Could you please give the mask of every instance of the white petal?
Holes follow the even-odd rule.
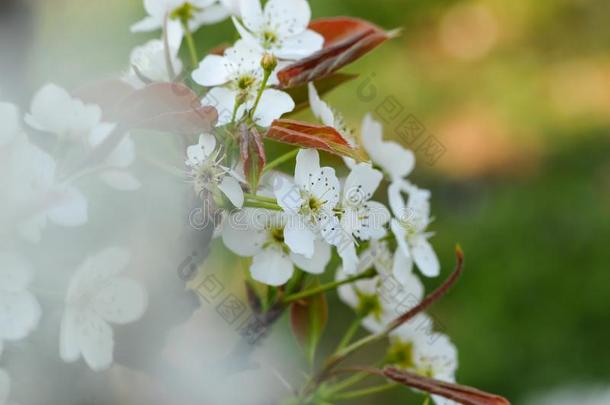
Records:
[[[352,275],[356,273],[358,266],[359,260],[356,251],[354,243],[349,243],[337,247],[338,253],[342,260],[342,265],[344,270],[346,274]]]
[[[240,0],[240,12],[242,20],[246,28],[248,28],[250,31],[257,32],[263,27],[264,21],[263,12],[259,0]]]
[[[334,168],[328,167],[324,167],[308,174],[306,188],[310,193],[318,199],[324,202],[323,207],[328,210],[331,210],[336,207],[340,200],[340,183],[337,177],[336,177]]]
[[[126,134],[115,148],[105,160],[106,165],[113,167],[120,168],[126,168],[130,166],[135,160],[135,144],[133,140],[129,134]]]
[[[265,4],[264,14],[266,21],[272,25],[282,37],[290,37],[302,33],[308,26],[311,16],[311,10],[306,0],[270,0]],[[255,27],[250,29],[256,31]]]
[[[230,80],[231,68],[231,62],[226,59],[225,57],[217,55],[207,55],[202,61],[192,75],[193,80],[200,85],[208,87],[222,85]]]
[[[119,274],[126,268],[130,260],[130,256],[129,252],[123,249],[115,247],[111,247],[103,250],[95,255],[88,258],[82,263],[72,277],[69,286],[66,301],[70,302],[76,299],[82,294],[98,289],[110,278]]]
[[[75,362],[80,356],[78,333],[76,322],[78,314],[74,309],[67,308],[63,315],[60,327],[60,357],[65,362]]]
[[[397,242],[399,248],[406,257],[411,257],[410,249],[406,241],[406,232],[405,228],[401,225],[399,221],[394,218],[392,218],[390,222],[390,226],[393,233]]]
[[[239,183],[236,179],[232,177],[227,175],[222,180],[218,187],[225,195],[231,202],[235,207],[240,208],[243,206],[244,200],[244,194],[242,189]]]
[[[267,127],[271,126],[272,122],[280,117],[284,114],[291,111],[296,107],[294,102],[288,93],[274,89],[268,89],[263,92],[258,106],[254,114],[254,119],[259,126]]]
[[[274,249],[268,249],[254,256],[250,270],[253,278],[262,283],[273,286],[279,286],[284,284],[289,280],[293,273],[294,269],[292,263],[289,258],[278,251]]]
[[[284,229],[284,234],[285,242],[293,253],[301,254],[307,258],[311,258],[314,253],[315,244],[314,244],[316,237],[307,224],[298,216],[291,216],[289,219]]]
[[[383,177],[382,173],[374,169],[368,163],[360,163],[353,168],[347,178],[344,187],[344,200],[345,204],[353,206],[359,205],[364,203],[370,199],[378,187]]]
[[[100,179],[104,182],[109,186],[115,189],[123,191],[133,191],[139,189],[141,185],[140,181],[131,174],[127,172],[118,170],[106,170],[100,174]]]
[[[396,217],[400,219],[404,219],[406,212],[406,206],[405,202],[401,193],[402,185],[403,180],[399,180],[391,183],[388,188],[388,196],[389,204],[394,215]]]
[[[411,240],[412,255],[415,262],[420,271],[427,277],[435,277],[439,275],[440,271],[440,265],[437,256],[432,247],[425,237],[419,236]]]
[[[235,27],[242,39],[257,49],[258,49],[261,56],[264,52],[263,48],[262,48],[257,39],[236,17],[232,17],[232,21]]]
[[[81,319],[77,320],[76,326],[78,342],[83,357],[90,368],[94,371],[101,371],[110,367],[113,361],[113,355],[114,341],[112,328],[99,316],[89,310]]]
[[[179,49],[181,45],[184,36],[184,32],[180,22],[177,20],[173,20],[169,19],[167,23],[167,39],[170,49]]]
[[[303,201],[299,187],[286,176],[276,176],[273,181],[274,194],[278,204],[285,212],[295,214],[298,212],[303,203]]]
[[[59,201],[48,210],[49,219],[56,224],[67,227],[73,227],[82,225],[88,221],[88,206],[87,201],[84,195],[74,187],[69,187],[62,191]]]
[[[245,209],[229,216],[223,223],[222,238],[226,247],[235,253],[244,257],[250,257],[260,252],[267,238],[267,233],[265,229],[253,227],[249,222],[244,220],[243,215],[254,215],[251,209]]]
[[[157,30],[162,28],[162,23],[159,19],[149,16],[148,16],[133,24],[130,28],[131,32],[145,32]]]
[[[302,255],[292,253],[290,256],[295,265],[304,271],[313,274],[322,274],[330,260],[331,256],[331,250],[330,245],[319,239],[315,241],[314,248],[314,255],[309,259]]]
[[[375,163],[384,169],[393,181],[397,180],[406,176],[412,171],[415,165],[415,157],[412,151],[406,149],[397,143],[392,141],[383,142],[382,135],[382,127],[380,123],[373,120],[370,114],[366,114],[362,126],[362,143],[364,148]]]
[[[297,60],[305,58],[322,49],[325,40],[323,36],[312,30],[307,30],[298,35],[287,38],[282,42],[280,47],[274,50],[274,54],[279,58],[291,60]]]
[[[125,278],[117,278],[107,282],[104,286],[95,296],[92,303],[95,312],[108,322],[120,324],[125,324],[136,321],[143,315],[148,303],[147,293],[144,287],[139,283],[133,280]]]
[[[317,91],[313,83],[309,82],[308,85],[308,89],[309,101],[311,109],[313,113],[324,125],[329,126],[334,126],[335,119],[334,114],[332,110],[327,103],[321,100]]]
[[[360,221],[361,226],[355,234],[357,237],[363,240],[378,239],[382,238],[386,233],[385,225],[390,221],[391,217],[389,210],[383,204],[373,201],[368,201],[365,205]]]
[[[359,303],[359,299],[354,288],[353,284],[343,284],[337,288],[338,295],[341,300],[346,304],[352,308],[358,307]],[[338,268],[336,272],[336,281],[340,281],[345,279],[350,276],[344,272],[342,268]]]
[[[196,14],[192,23],[193,31],[197,30],[201,25],[209,25],[217,23],[222,21],[229,17],[230,13],[226,8],[219,4],[215,4],[207,7],[202,11]]]
[[[209,157],[214,151],[216,147],[216,139],[214,135],[210,134],[201,134],[199,138],[199,145],[201,146],[205,158]]]
[[[310,174],[316,172],[320,170],[319,155],[318,151],[314,149],[301,149],[298,153],[296,158],[295,173],[295,181],[297,185],[301,187],[305,187],[309,182]]]
[[[392,272],[394,276],[401,284],[406,285],[409,281],[412,274],[413,267],[413,263],[412,259],[408,256],[406,256],[402,250],[398,249],[395,253],[394,257],[393,270]]]
[[[236,99],[236,93],[233,91],[223,87],[214,87],[206,94],[202,101],[202,105],[216,108],[218,115],[218,121],[217,126],[222,126],[231,122]],[[243,109],[241,114],[238,113],[236,119],[240,119],[243,114]]]
[[[434,333],[432,336],[423,334],[419,334],[416,339],[414,347],[414,354],[413,359],[416,365],[416,367],[431,371],[433,375],[432,378],[443,377],[446,379],[453,379],[458,364],[457,353],[457,349],[447,336],[440,333]]]
[[[41,310],[38,302],[32,294],[26,291],[18,292],[6,292],[0,291],[0,340],[18,340],[23,338],[30,334],[36,327],[40,318]]]
[[[233,68],[233,74],[239,73],[242,74],[250,74],[254,71],[259,71],[261,68],[260,64],[262,56],[259,48],[248,41],[241,39],[236,41],[234,45],[225,51],[225,57],[232,62]]]

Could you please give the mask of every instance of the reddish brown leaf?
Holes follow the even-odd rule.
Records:
[[[324,151],[338,155],[350,157],[360,161],[362,157],[359,150],[352,148],[336,129],[326,126],[285,119],[274,121],[265,136],[270,139],[280,142],[306,148],[312,148]]]
[[[264,148],[260,133],[254,128],[249,129],[244,123],[240,129],[241,134],[240,145],[240,152],[242,161],[244,165],[244,171],[252,192],[255,192],[257,188],[261,173],[266,163],[266,157]]]
[[[386,367],[381,374],[397,382],[435,395],[439,395],[465,405],[510,405],[510,402],[504,397],[489,393],[467,386],[440,381],[422,376],[406,371],[391,367]]]
[[[292,88],[328,76],[356,60],[393,36],[372,23],[358,19],[346,17],[337,17],[314,20],[309,27],[324,36],[325,42],[323,49],[282,69],[278,73],[281,88]]]
[[[123,99],[135,91],[129,84],[117,79],[110,79],[88,84],[79,88],[72,93],[72,95],[86,103],[99,105],[103,111],[104,120],[113,122],[117,104]]]

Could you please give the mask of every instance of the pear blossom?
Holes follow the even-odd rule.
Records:
[[[120,190],[130,191],[138,189],[141,185],[139,181],[127,170],[135,160],[135,143],[129,134],[125,134],[118,144],[105,158],[98,170],[100,179],[111,187]],[[116,129],[116,124],[102,122],[94,128],[92,130],[89,136],[89,145],[92,149],[98,146]]]
[[[253,258],[250,270],[253,279],[265,284],[275,286],[283,285],[291,278],[295,266],[311,274],[322,274],[331,257],[330,246],[319,238],[314,241],[314,255],[310,258],[292,252],[285,242],[284,231],[289,217],[283,213],[257,209],[245,209],[241,212],[232,214],[229,220],[225,221],[222,236],[225,245],[232,251],[241,256]]]
[[[82,141],[96,125],[100,123],[102,114],[102,110],[99,106],[92,104],[86,104],[80,100],[71,96],[66,90],[52,83],[44,86],[35,94],[31,103],[30,112],[25,118],[26,123],[36,130],[52,133],[62,139],[73,141]]]
[[[320,167],[318,151],[313,149],[302,149],[297,153],[294,180],[277,178],[274,185],[274,193],[278,204],[289,217],[284,232],[285,244],[294,252],[310,258],[314,255],[315,240],[320,236],[329,243],[341,248],[346,241],[351,242],[349,235],[342,230],[335,211],[340,200],[340,184],[332,167]]]
[[[184,35],[183,29],[180,21],[174,14],[179,12],[182,8],[188,8],[186,11],[191,14],[188,23],[190,31],[195,31],[204,25],[208,25],[217,23],[227,18],[230,14],[229,9],[225,7],[225,1],[211,0],[144,0],[144,7],[148,16],[132,25],[131,32],[144,32],[155,31],[163,28],[165,20],[167,19],[167,30],[168,42],[172,47],[179,48]]]
[[[178,56],[178,48],[170,45],[169,56],[172,70],[174,71],[170,73],[163,40],[153,39],[141,46],[134,47],[130,55],[130,67],[128,72],[122,79],[135,88],[142,88],[149,82],[172,82],[174,79],[173,75],[178,75],[182,72],[183,66],[182,62]]]
[[[194,81],[203,86],[210,87],[215,86],[206,95],[202,101],[202,105],[209,105],[215,107],[219,113],[218,126],[226,125],[234,119],[239,120],[249,111],[254,108],[259,91],[262,85],[265,73],[261,65],[261,56],[252,45],[240,39],[234,46],[226,50],[224,56],[214,55],[206,56],[192,75]],[[253,114],[254,121],[260,126],[267,127],[271,125],[272,121],[284,114],[293,110],[295,106],[294,102],[288,94],[277,89],[265,88],[262,92],[258,105]],[[272,85],[276,83],[277,79],[272,74],[267,84]]]
[[[256,46],[259,54],[270,53],[281,59],[296,60],[304,58],[321,49],[324,43],[324,38],[319,34],[308,28],[311,17],[311,10],[307,0],[268,0],[263,10],[259,0],[241,0],[240,7],[241,20],[233,16],[233,23],[243,39]]]
[[[361,279],[349,284],[342,285],[338,289],[338,293],[341,300],[356,311],[363,319],[363,326],[373,333],[377,333],[384,329],[388,323],[417,303],[423,298],[424,288],[420,280],[412,273],[405,277],[403,282],[399,282],[392,276],[394,263],[387,242],[371,241],[371,246],[360,254],[356,275],[364,272],[373,267],[377,270],[377,275],[371,278]],[[336,280],[339,281],[351,276],[340,267],[336,274]]]
[[[362,146],[372,161],[382,169],[389,177],[391,182],[395,182],[401,180],[410,174],[415,166],[415,156],[413,152],[403,147],[399,144],[393,141],[383,141],[383,127],[378,121],[374,120],[369,113],[363,119],[361,131],[361,136]]]
[[[74,187],[62,183],[57,180],[56,164],[52,157],[37,146],[32,144],[23,134],[8,146],[3,159],[0,163],[2,170],[0,174],[0,184],[6,193],[1,203],[0,221],[5,229],[16,229],[21,236],[28,241],[36,243],[41,239],[41,233],[49,221],[61,226],[70,227],[80,226],[87,222],[88,216],[88,205],[84,196]]]
[[[28,289],[33,277],[33,272],[28,262],[23,258],[12,252],[0,252],[0,348],[3,341],[14,341],[22,339],[26,337],[34,330],[38,323],[41,315],[41,311],[40,306],[36,298]]]
[[[127,324],[138,320],[143,314],[147,306],[147,292],[141,284],[132,279],[120,276],[129,263],[130,255],[124,249],[108,248],[89,258],[79,267],[70,280],[65,300],[65,308],[60,329],[60,356],[64,362],[75,362],[82,356],[89,367],[95,371],[107,369],[113,362],[114,339],[111,324]]]
[[[313,83],[309,82],[308,85],[308,95],[310,108],[315,117],[320,120],[322,124],[335,128],[348,143],[351,147],[358,147],[358,145],[352,129],[348,127],[343,116],[328,104],[321,99]],[[349,161],[348,166],[355,164],[353,159],[347,158]]]
[[[216,196],[220,192],[226,196],[235,207],[242,208],[244,201],[244,196],[243,191],[239,183],[239,178],[236,172],[222,165],[222,158],[220,149],[216,149],[216,138],[209,133],[200,135],[198,144],[192,145],[187,148],[187,157],[186,164],[189,170],[189,174],[193,182],[196,194],[200,195],[205,191],[209,192]]]
[[[419,188],[404,180],[390,184],[388,193],[391,208],[395,217],[391,221],[390,226],[399,246],[397,254],[403,255],[405,261],[413,260],[424,276],[435,277],[440,273],[440,266],[437,256],[427,239],[434,234],[425,231],[431,222],[430,213],[430,192]],[[408,193],[409,197],[406,205],[403,197],[402,192]]]

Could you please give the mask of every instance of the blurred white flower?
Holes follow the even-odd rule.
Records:
[[[227,125],[234,119],[239,120],[249,111],[254,108],[259,90],[262,85],[264,73],[261,63],[261,56],[253,46],[241,40],[236,42],[234,46],[226,50],[224,56],[214,55],[206,56],[192,75],[194,81],[205,87],[218,86],[211,89],[203,99],[202,104],[215,107],[219,115],[217,126]],[[254,120],[259,126],[267,127],[271,125],[272,121],[293,110],[295,106],[294,102],[288,94],[276,89],[266,88],[262,93],[259,103],[253,115]],[[267,85],[276,84],[276,78],[272,75]]]
[[[192,145],[187,148],[187,157],[186,164],[190,171],[189,174],[193,182],[196,194],[201,195],[205,190],[216,196],[219,190],[228,198],[235,207],[242,208],[244,201],[244,196],[243,191],[239,183],[239,176],[232,170],[226,167],[221,164],[223,158],[220,149],[216,149],[216,140],[214,136],[210,134],[200,135],[198,144]]]
[[[15,139],[4,151],[4,155],[0,165],[2,169],[0,173],[0,184],[5,193],[1,202],[0,221],[5,229],[16,229],[22,237],[31,242],[38,242],[41,237],[41,232],[49,221],[61,226],[72,227],[82,225],[87,222],[88,216],[87,202],[84,196],[75,188],[58,182],[56,176],[56,164],[52,157],[31,142],[22,134]]]
[[[129,134],[125,134],[119,143],[105,159],[97,170],[99,174],[100,179],[111,187],[120,190],[131,191],[140,188],[141,184],[127,169],[135,160],[135,145]],[[116,124],[106,123],[101,123],[93,128],[89,136],[89,144],[92,149],[101,144],[116,128]]]
[[[123,79],[135,88],[140,88],[147,84],[143,79],[155,82],[172,82],[174,78],[169,72],[164,45],[162,40],[154,39],[149,41],[144,45],[135,47],[132,51],[130,57],[130,67],[128,72]],[[174,75],[178,76],[182,72],[183,66],[182,62],[178,56],[178,48],[171,47],[169,54],[170,60]]]
[[[314,255],[310,258],[292,252],[285,242],[284,231],[288,218],[284,213],[258,209],[246,209],[232,215],[224,224],[222,235],[225,245],[236,254],[246,257],[254,257],[250,269],[253,279],[268,285],[277,286],[285,284],[291,277],[295,266],[312,274],[322,274],[331,257],[330,245],[319,239],[314,241]]]
[[[37,130],[52,133],[60,138],[78,142],[83,140],[95,126],[99,124],[102,115],[102,111],[100,107],[96,105],[83,103],[81,100],[74,98],[64,89],[54,84],[47,84],[40,89],[34,96],[31,104],[30,113],[26,115],[25,120],[28,125]]]
[[[259,0],[241,0],[240,5],[241,20],[233,16],[233,21],[242,38],[257,47],[259,55],[267,52],[273,54],[280,59],[295,60],[304,58],[321,49],[324,43],[324,38],[315,31],[308,29],[311,16],[311,10],[307,0],[268,0],[263,11]]]
[[[142,316],[147,306],[147,292],[141,284],[129,278],[120,276],[128,264],[130,256],[127,251],[117,248],[108,248],[87,259],[77,270],[70,281],[67,291],[65,303],[66,305],[61,324],[60,337],[60,357],[66,362],[75,362],[82,356],[90,368],[97,371],[110,367],[113,361],[114,338],[111,323],[122,325],[136,321]]]
[[[274,193],[278,204],[289,217],[284,232],[285,242],[292,251],[310,258],[314,255],[315,247],[315,242],[319,235],[330,244],[337,246],[340,254],[343,244],[352,243],[350,236],[342,230],[339,220],[334,212],[340,200],[340,184],[332,167],[320,167],[318,150],[313,149],[302,149],[297,153],[294,179],[277,178],[274,185]]]
[[[188,7],[188,12],[192,14],[189,20],[189,29],[193,32],[205,25],[215,24],[229,17],[230,12],[224,5],[224,1],[220,2],[217,0],[144,0],[144,8],[149,15],[131,26],[131,32],[147,32],[162,29],[165,20],[167,17],[167,31],[168,41],[172,47],[179,48],[184,35],[183,29],[179,20],[175,18],[171,18],[172,14],[184,7]]]
[[[405,255],[401,260],[408,261],[413,260],[424,276],[435,277],[440,273],[440,266],[437,256],[427,239],[434,234],[425,231],[431,222],[430,213],[430,192],[419,188],[404,180],[390,184],[388,193],[390,205],[395,217],[390,221],[391,228],[396,238],[399,248],[396,254]],[[403,192],[409,195],[406,205],[403,198]]]
[[[33,272],[30,266],[25,259],[11,252],[0,252],[0,352],[3,341],[14,341],[22,339],[28,336],[36,327],[39,321],[41,314],[40,306],[36,297],[27,289],[33,278]]]

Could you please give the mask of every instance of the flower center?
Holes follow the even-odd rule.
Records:
[[[257,80],[255,76],[245,74],[247,75],[241,75],[237,80],[237,86],[239,90],[245,91],[250,90],[251,87],[255,84]]]
[[[356,311],[362,316],[372,315],[378,319],[380,318],[382,311],[381,304],[378,296],[374,294],[366,294],[356,289],[355,291],[359,301],[358,308],[357,306]]]
[[[208,163],[202,163],[196,170],[194,174],[194,179],[195,189],[198,194],[212,185],[218,183],[219,179],[222,176],[223,172],[213,165]]]
[[[262,40],[263,44],[262,44],[265,49],[269,49],[270,48],[278,43],[279,39],[278,35],[276,33],[269,29],[265,29],[262,33]]]
[[[395,342],[390,348],[386,357],[386,362],[390,364],[399,366],[399,367],[407,369],[411,369],[415,366],[413,356],[413,344],[410,342],[405,343],[401,342]]]
[[[270,230],[270,234],[273,241],[277,243],[282,244],[284,243],[284,232],[283,228],[282,228],[277,227]]]

